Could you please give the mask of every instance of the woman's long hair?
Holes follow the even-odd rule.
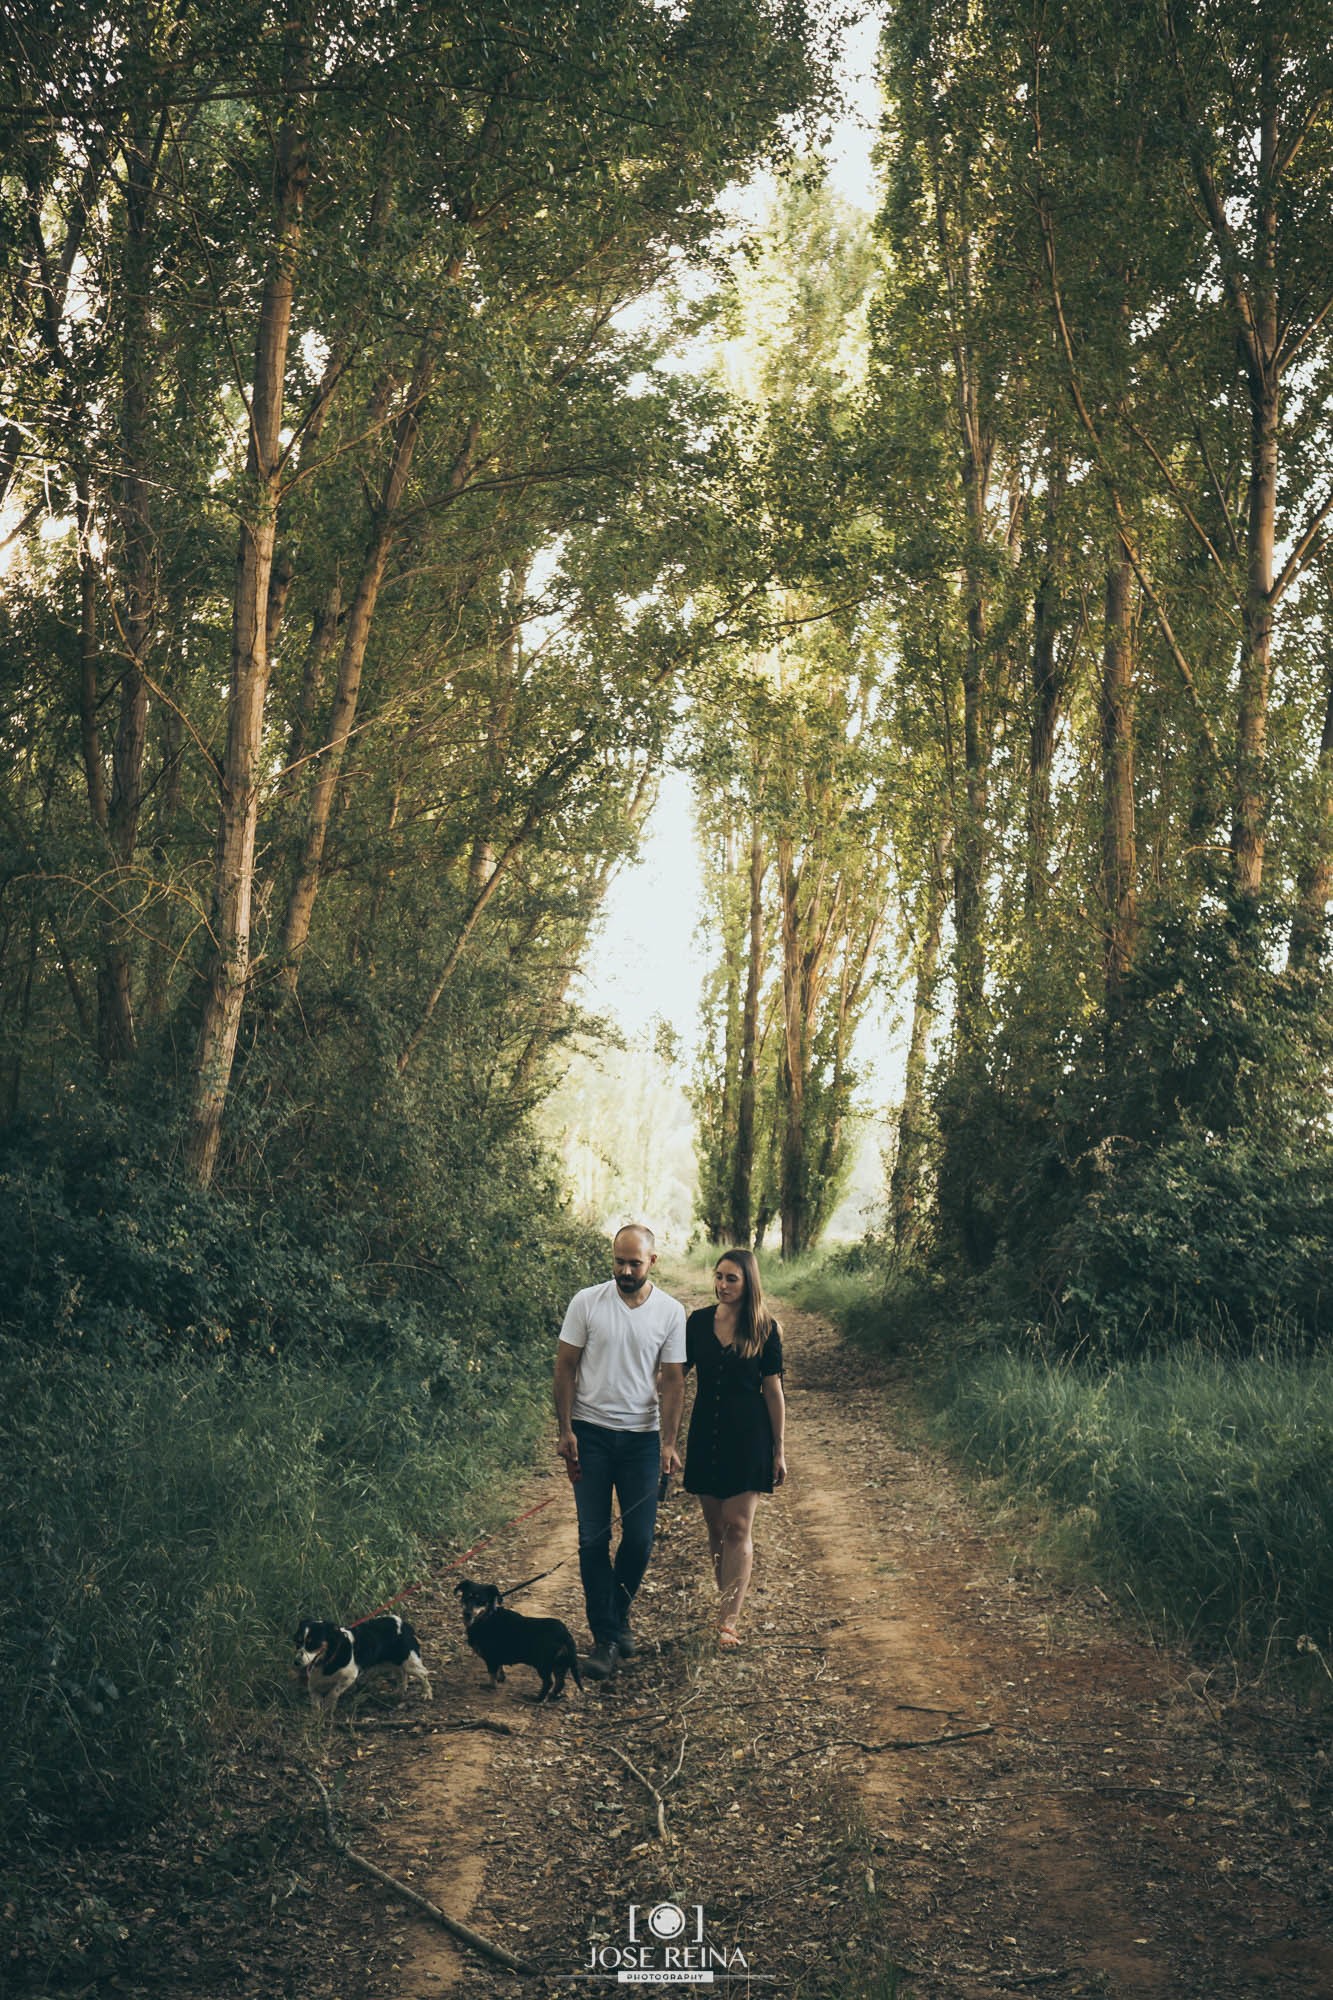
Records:
[[[750,1249],[728,1249],[717,1257],[715,1267],[725,1261],[733,1264],[741,1271],[744,1281],[744,1295],[738,1311],[734,1346],[738,1355],[746,1358],[761,1354],[774,1321],[765,1303],[758,1261]]]

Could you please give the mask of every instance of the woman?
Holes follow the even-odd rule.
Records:
[[[757,1260],[750,1250],[725,1251],[713,1270],[716,1305],[693,1312],[686,1324],[686,1368],[695,1367],[697,1384],[686,1455],[683,1485],[699,1497],[707,1528],[714,1572],[720,1593],[718,1641],[726,1649],[740,1645],[738,1623],[751,1573],[753,1554],[752,1529],[759,1493],[773,1491],[787,1477],[784,1452],[785,1406],[781,1383],[783,1361],[780,1329],[765,1305]]]

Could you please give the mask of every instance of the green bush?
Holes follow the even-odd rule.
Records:
[[[184,1352],[342,1356],[417,1369],[443,1383],[481,1324],[501,1343],[522,1342],[550,1320],[551,1303],[601,1255],[585,1227],[573,1223],[550,1161],[512,1109],[479,1101],[485,1081],[454,1056],[454,1070],[404,1083],[375,1009],[344,992],[313,999],[296,1024],[280,1015],[245,1054],[229,1126],[229,1148],[216,1182],[204,1192],[182,1175],[160,1052],[114,1092],[85,1085],[64,1094],[49,1111],[0,1127],[0,1328],[44,1349],[167,1360]]]
[[[0,1823],[16,1836],[58,1839],[158,1813],[201,1768],[223,1720],[283,1688],[291,1632],[300,1614],[360,1616],[420,1572],[428,1537],[465,1540],[494,1516],[490,1487],[524,1462],[548,1401],[552,1342],[569,1292],[605,1272],[606,1247],[569,1219],[548,1162],[511,1106],[486,1104],[483,1054],[455,1039],[410,1087],[398,1081],[393,1040],[354,991],[314,996],[300,1017],[277,1016],[245,1053],[219,1179],[204,1193],[179,1174],[159,1050],[113,1092],[81,1081],[43,1115],[12,1122],[0,1135],[0,1447],[7,1476],[0,1511],[0,1587],[15,1613],[0,1632],[0,1694],[9,1724],[0,1753]]]
[[[1054,1509],[1072,1527],[1104,1573],[1120,1579],[1151,1612],[1194,1639],[1247,1651],[1309,1635],[1327,1654],[1333,1620],[1333,1356],[1258,1351],[1245,1358],[1188,1350],[1106,1370],[1011,1353],[975,1357],[941,1389],[940,1428],[969,1460]]]
[[[299,1615],[358,1617],[421,1575],[427,1535],[463,1543],[495,1519],[496,1491],[525,1464],[548,1403],[549,1338],[538,1350],[501,1354],[479,1339],[442,1402],[422,1378],[303,1363],[184,1359],[158,1367],[59,1353],[34,1366],[31,1354],[12,1340],[0,1347],[0,1444],[7,1473],[0,1513],[0,1577],[10,1614],[0,1629],[0,1695],[8,1719],[0,1755],[0,1823],[10,1838],[88,1837],[113,1820],[118,1828],[162,1810],[205,1758],[218,1725],[242,1710],[270,1705],[285,1687],[291,1635]]]
[[[1190,1132],[1155,1147],[1108,1144],[1087,1172],[1085,1195],[1075,1214],[1053,1235],[1040,1265],[1046,1292],[1048,1329],[1070,1347],[1084,1344],[1106,1354],[1153,1351],[1186,1338],[1245,1349],[1277,1324],[1308,1340],[1324,1339],[1333,1328],[1333,1295],[1328,1276],[1328,1244],[1333,1238],[1333,1152],[1324,1143],[1267,1145],[1240,1135],[1223,1140]]]
[[[1313,1343],[1333,1330],[1325,1248],[1333,1231],[1333,1139],[1322,1111],[1332,1074],[1328,995],[1322,982],[1281,969],[1288,912],[1232,910],[1220,902],[1185,916],[1157,920],[1114,1023],[1053,1012],[1036,976],[978,1056],[947,1071],[937,1092],[941,1132],[937,1270],[965,1288],[969,1317],[1009,1337],[1035,1321],[1053,1346],[1114,1359],[1199,1340],[1244,1348],[1273,1325]]]

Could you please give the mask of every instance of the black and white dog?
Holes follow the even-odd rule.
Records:
[[[422,1662],[417,1637],[411,1625],[397,1614],[375,1617],[353,1627],[341,1627],[331,1622],[302,1619],[296,1630],[294,1665],[306,1674],[312,1705],[331,1714],[339,1698],[364,1674],[379,1669],[397,1669],[401,1689],[410,1677],[423,1683],[427,1699],[434,1697],[431,1684]]]
[[[467,1642],[486,1664],[493,1684],[504,1682],[506,1665],[529,1664],[541,1677],[542,1683],[537,1702],[560,1697],[568,1672],[582,1691],[575,1641],[568,1627],[560,1619],[527,1617],[503,1607],[502,1594],[496,1586],[463,1579],[454,1588],[460,1596]]]

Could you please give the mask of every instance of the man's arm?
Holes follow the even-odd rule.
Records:
[[[554,1380],[554,1398],[558,1429],[557,1453],[563,1458],[572,1477],[578,1464],[579,1455],[577,1438],[572,1429],[572,1410],[583,1350],[560,1339],[557,1344]]]
[[[682,1468],[677,1446],[677,1437],[683,1408],[685,1384],[685,1368],[683,1362],[662,1363],[659,1379],[659,1390],[661,1421],[661,1470],[666,1475],[680,1472]]]

